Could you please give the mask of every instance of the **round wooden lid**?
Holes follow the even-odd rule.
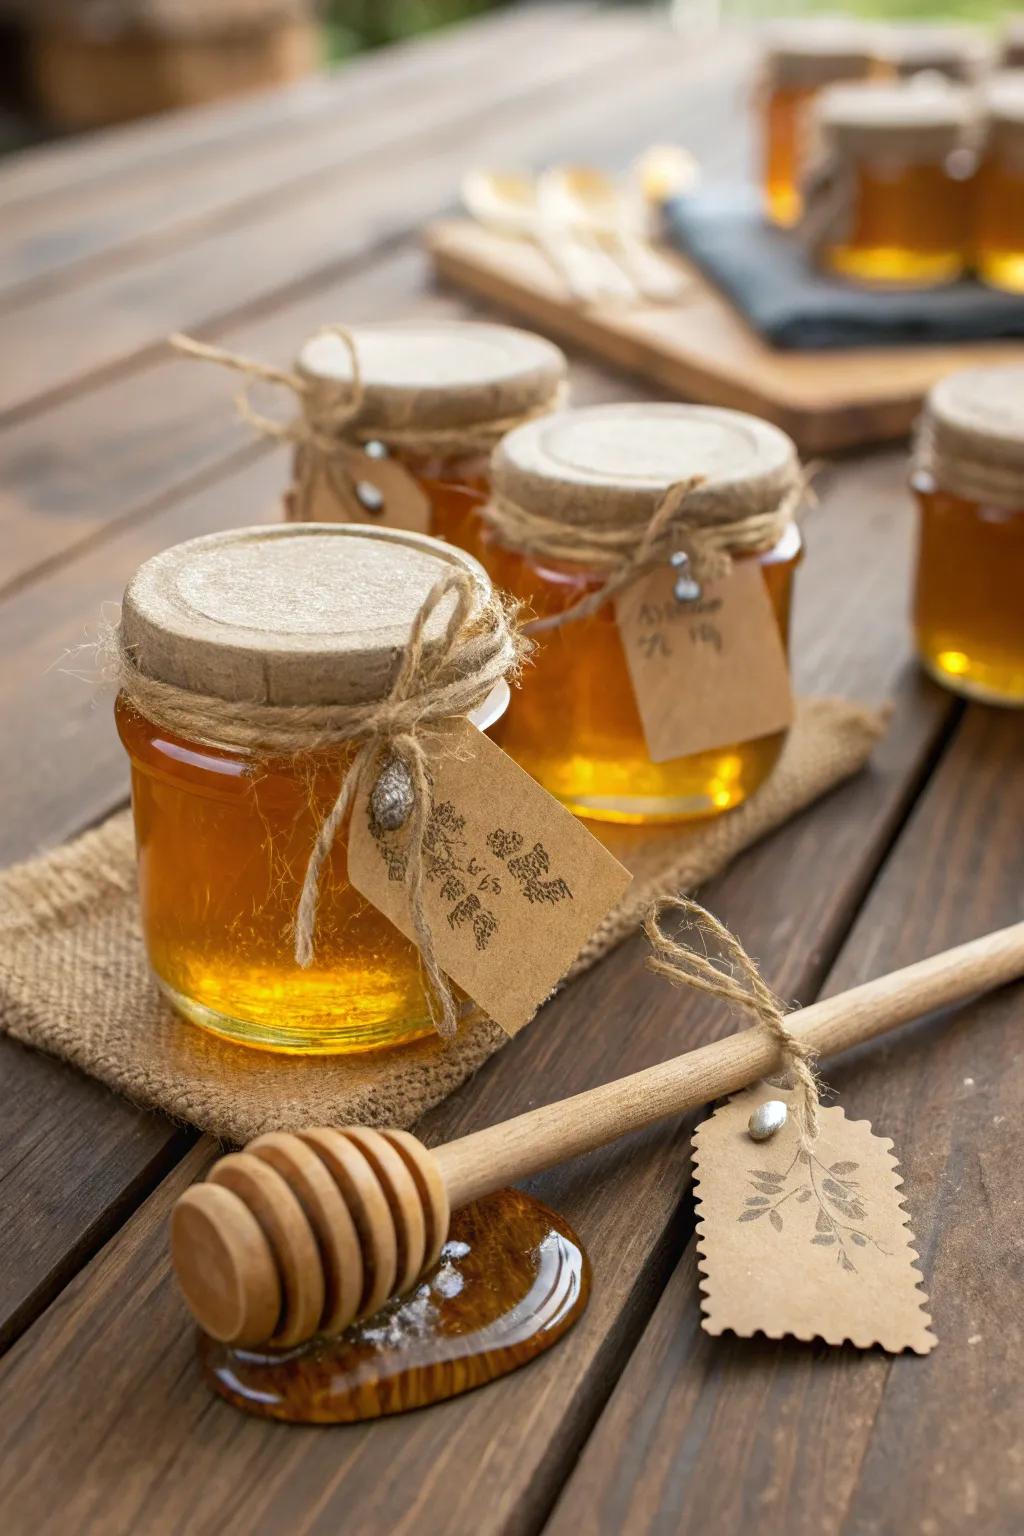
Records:
[[[974,80],[991,58],[991,47],[984,34],[972,26],[954,23],[906,22],[887,26],[881,47],[884,58],[905,78],[924,72],[934,72],[964,83]]]
[[[887,84],[865,82],[831,86],[821,94],[816,111],[816,119],[827,141],[852,154],[941,159],[961,145],[974,116],[971,92],[938,76],[926,83],[914,80]]]
[[[231,701],[281,705],[362,704],[385,696],[416,615],[435,583],[453,566],[475,577],[482,609],[492,595],[488,576],[473,558],[456,547],[420,534],[374,527],[308,523],[246,528],[208,535],[175,546],[147,560],[133,576],[124,594],[119,639],[143,675],[197,693]],[[427,652],[440,641],[456,600],[453,593],[432,613],[425,634]]]
[[[727,409],[677,404],[637,403],[607,405],[562,412],[527,424],[507,435],[495,450],[491,467],[495,491],[530,512],[574,526],[647,524],[662,495],[672,484],[698,474],[707,481],[687,502],[694,516],[712,522],[773,511],[798,481],[799,467],[794,444],[779,428],[752,416]]]
[[[982,106],[990,143],[999,150],[1008,149],[1018,156],[1024,153],[1024,68],[997,72],[986,83],[982,91]]]
[[[358,357],[365,397],[358,421],[361,428],[430,430],[474,425],[528,414],[553,401],[568,371],[565,357],[553,343],[531,333],[503,325],[463,322],[417,322],[352,327],[350,332]],[[350,352],[338,336],[326,332],[307,341],[296,360],[296,369],[305,378],[328,383],[333,388],[352,381]]]
[[[833,81],[856,79],[865,76],[879,59],[881,47],[880,35],[870,28],[841,18],[822,17],[772,24],[764,30],[765,66],[770,84],[783,88],[799,89],[820,87]]]
[[[1015,510],[1024,509],[1024,365],[1003,365],[962,371],[945,377],[933,387],[926,401],[922,427],[927,464],[940,486],[975,499]]]

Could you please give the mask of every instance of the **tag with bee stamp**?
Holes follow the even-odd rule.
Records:
[[[849,1121],[840,1107],[819,1108],[819,1135],[802,1146],[793,1094],[766,1084],[734,1096],[701,1125],[693,1138],[702,1319],[706,1333],[825,1339],[828,1344],[927,1353],[936,1345],[891,1141],[874,1134],[868,1121]],[[768,1101],[780,1101],[788,1110],[783,1125],[761,1141],[754,1140],[748,1127],[752,1113]]]

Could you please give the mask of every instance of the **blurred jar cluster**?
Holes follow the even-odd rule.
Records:
[[[807,18],[766,27],[755,104],[760,123],[763,198],[767,217],[780,226],[795,229],[820,265],[854,282],[923,286],[950,282],[971,271],[990,286],[1024,293],[1024,17],[1011,18],[997,37],[965,25],[871,25],[835,18]]]

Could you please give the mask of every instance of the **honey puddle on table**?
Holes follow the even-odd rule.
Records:
[[[217,1393],[248,1413],[295,1422],[347,1423],[398,1413],[460,1395],[520,1367],[555,1344],[585,1310],[590,1290],[590,1263],[577,1237],[559,1216],[520,1191],[502,1190],[456,1212],[438,1265],[409,1296],[392,1302],[336,1339],[320,1339],[287,1351],[233,1348],[200,1334],[198,1351],[206,1380]]]

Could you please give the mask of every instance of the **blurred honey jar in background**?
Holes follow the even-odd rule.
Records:
[[[494,501],[485,514],[491,527],[481,554],[496,584],[527,603],[539,618],[526,628],[538,644],[515,704],[495,738],[548,791],[579,815],[609,822],[643,823],[711,816],[740,803],[766,779],[781,753],[791,715],[787,642],[794,573],[801,556],[801,540],[793,516],[804,486],[794,446],[785,434],[763,421],[734,411],[685,405],[637,403],[567,411],[517,429],[500,443],[493,458]]]
[[[974,194],[973,262],[978,276],[990,286],[1024,294],[1024,69],[995,74],[983,89],[984,143]]]
[[[1024,13],[1011,15],[1005,22],[1001,34],[999,50],[999,62],[1005,69],[1015,69],[1024,67]]]
[[[992,703],[1024,706],[1024,366],[999,366],[953,373],[934,386],[926,402],[919,429],[912,483],[919,509],[919,547],[914,604],[914,622],[918,654],[927,672],[957,693]]]
[[[468,617],[478,628],[457,656],[443,652],[456,598],[440,602],[422,630],[422,658],[441,657],[440,681],[481,697],[466,717],[482,730],[492,724],[509,701],[502,669],[513,667],[516,653],[500,615],[494,626],[492,587],[480,565],[455,547],[413,533],[356,526],[314,524],[253,528],[209,535],[176,546],[144,562],[126,589],[119,633],[122,684],[116,707],[117,728],[130,758],[143,933],[153,972],[164,994],[185,1018],[237,1043],[302,1054],[344,1053],[397,1044],[432,1030],[418,949],[349,880],[347,820],[334,834],[316,882],[315,944],[308,964],[297,958],[295,932],[312,853],[366,733],[352,726],[390,696],[415,619],[440,578],[466,572],[474,596]]]
[[[983,33],[967,24],[921,22],[917,23],[895,23],[886,27],[880,43],[880,53],[900,79],[911,79],[921,75],[938,75],[959,84],[973,84],[990,64],[992,56],[992,46]]]
[[[811,133],[811,109],[821,89],[835,82],[888,77],[893,68],[880,54],[877,34],[868,28],[837,19],[812,17],[789,23],[780,23],[766,30],[757,103],[762,139],[762,178],[765,209],[770,220],[786,227],[796,223],[802,211],[801,186],[808,163]]]
[[[826,268],[854,282],[920,287],[949,283],[962,275],[968,263],[971,207],[970,181],[977,162],[970,143],[974,118],[971,93],[936,76],[927,81],[833,86],[823,93],[815,109],[819,140],[816,165],[808,181],[801,233]]]

